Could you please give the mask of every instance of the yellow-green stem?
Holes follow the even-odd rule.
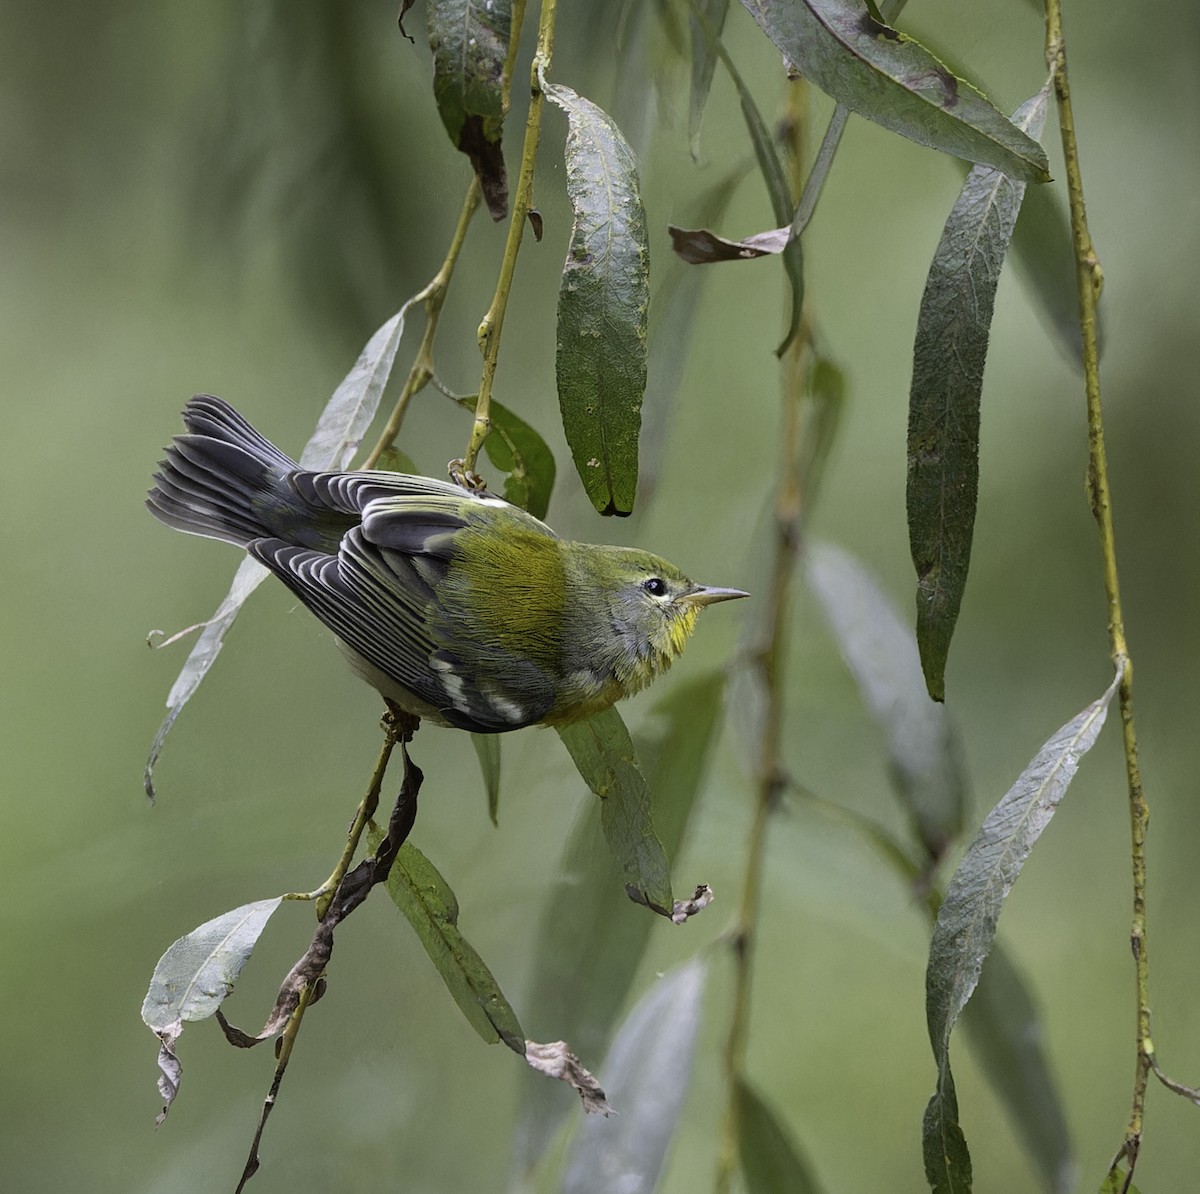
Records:
[[[340,858],[333,872],[318,888],[306,893],[288,893],[284,899],[316,901],[316,912],[318,920],[323,920],[330,903],[356,852],[362,834],[377,809],[383,781],[398,735],[394,720],[386,715],[383,722],[384,742],[367,790],[358,807],[347,836],[347,841]]]
[[[1153,1057],[1148,986],[1149,967],[1146,916],[1146,871],[1145,842],[1150,814],[1141,783],[1132,701],[1133,668],[1126,643],[1121,603],[1104,434],[1098,359],[1096,306],[1104,277],[1088,230],[1081,172],[1070,96],[1060,0],[1045,0],[1047,64],[1053,75],[1064,158],[1076,268],[1082,342],[1089,447],[1088,496],[1099,531],[1108,614],[1110,646],[1114,663],[1122,672],[1119,696],[1130,815],[1133,898],[1131,944],[1135,961],[1136,999],[1136,1060],[1132,1104],[1121,1152],[1133,1167],[1141,1140],[1146,1090]]]
[[[471,433],[463,461],[463,471],[469,475],[474,470],[478,455],[490,430],[490,403],[497,363],[501,334],[518,254],[531,205],[534,168],[540,136],[541,119],[544,102],[541,77],[549,69],[552,57],[556,8],[556,0],[542,0],[536,49],[531,68],[531,96],[517,186],[513,197],[507,238],[496,289],[492,302],[478,328],[478,342],[483,359],[480,383]]]
[[[726,1092],[726,1103],[718,1148],[715,1184],[716,1194],[729,1194],[738,1165],[739,1135],[737,1116],[737,1088],[743,1074],[749,1027],[754,957],[764,874],[768,824],[788,783],[782,757],[784,684],[794,575],[800,550],[803,507],[803,478],[799,475],[804,405],[807,392],[808,333],[804,323],[783,360],[780,475],[774,505],[775,546],[762,641],[752,661],[756,680],[762,693],[764,709],[759,742],[753,815],[733,937],[734,973],[733,1006],[722,1058]],[[784,126],[793,140],[794,162],[798,169],[805,118],[805,93],[799,80],[790,87]]]
[[[395,443],[408,407],[414,395],[426,386],[434,374],[432,349],[442,309],[454,269],[461,252],[469,224],[480,203],[481,195],[478,180],[473,176],[464,201],[446,257],[438,271],[425,288],[405,304],[406,309],[420,302],[425,303],[426,323],[421,342],[400,395],[378,440],[362,467],[373,468],[383,454]]]

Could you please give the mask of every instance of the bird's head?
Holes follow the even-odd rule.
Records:
[[[708,605],[750,595],[738,589],[711,587],[694,582],[668,561],[647,552],[625,548],[605,548],[603,558],[597,560],[597,588],[605,593],[609,626],[601,629],[615,634],[630,687],[641,687],[666,667],[681,652],[702,609]]]

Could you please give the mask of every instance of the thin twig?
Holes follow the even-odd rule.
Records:
[[[390,816],[387,834],[375,852],[351,871],[343,873],[306,952],[292,968],[281,987],[271,1016],[262,1032],[253,1038],[227,1024],[221,1016],[222,1027],[231,1043],[248,1048],[274,1035],[283,1024],[273,1079],[263,1106],[236,1193],[240,1193],[261,1166],[258,1151],[267,1119],[273,1109],[306,1011],[317,999],[323,988],[325,969],[332,953],[336,926],[363,903],[374,887],[387,879],[398,852],[413,827],[423,775],[410,758],[405,747],[416,728],[416,719],[398,715],[385,720],[385,757],[396,742],[400,742],[404,761],[404,781]],[[382,757],[375,773],[380,780],[386,761]]]
[[[551,65],[557,0],[542,0],[537,43],[531,69],[531,94],[518,181],[513,201],[507,238],[494,298],[478,328],[478,342],[483,359],[481,376],[471,433],[461,469],[468,477],[473,473],[479,452],[491,428],[489,414],[491,396],[497,364],[501,334],[518,254],[531,205],[534,169],[539,141],[544,98],[541,78]]]
[[[1089,446],[1088,495],[1100,537],[1112,659],[1121,673],[1119,696],[1130,815],[1133,898],[1131,937],[1136,979],[1136,1062],[1131,1109],[1120,1154],[1127,1159],[1130,1176],[1140,1147],[1146,1092],[1154,1056],[1150,1034],[1149,965],[1146,916],[1146,868],[1145,841],[1150,813],[1141,782],[1132,700],[1133,668],[1125,637],[1107,467],[1098,360],[1096,306],[1104,278],[1088,229],[1079,157],[1069,89],[1060,0],[1045,0],[1047,64],[1053,75],[1063,149],[1076,270],[1082,341]]]
[[[716,1194],[728,1194],[738,1163],[737,1089],[743,1073],[748,1032],[755,940],[757,935],[768,825],[788,782],[782,759],[784,685],[794,576],[801,543],[804,490],[800,471],[803,413],[807,392],[809,337],[804,323],[783,359],[780,475],[774,504],[775,542],[771,581],[764,613],[764,640],[753,656],[753,670],[764,698],[755,789],[755,801],[735,927],[732,938],[735,971],[733,1006],[722,1058],[726,1090],[726,1104],[718,1150],[715,1186]],[[804,86],[799,80],[788,89],[789,111],[784,125],[798,141],[804,127]],[[799,145],[793,144],[793,158],[797,171],[802,158]]]
[[[434,373],[432,348],[446,294],[472,218],[480,203],[481,193],[477,178],[473,174],[444,262],[427,286],[410,300],[409,306],[423,301],[426,312],[426,324],[422,339],[401,393],[378,441],[364,462],[363,468],[374,468],[383,453],[393,446],[410,402],[415,395],[428,384]]]

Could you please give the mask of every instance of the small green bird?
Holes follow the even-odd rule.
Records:
[[[648,685],[682,651],[703,606],[749,595],[739,590],[696,585],[667,561],[641,550],[563,541],[541,521],[501,499],[434,479],[385,471],[311,472],[300,468],[221,399],[199,394],[182,411],[188,434],[174,437],[146,502],[154,517],[177,530],[234,543],[273,571],[332,632],[355,670],[385,697],[424,719],[479,733],[501,733],[533,724],[564,725],[599,712]]]

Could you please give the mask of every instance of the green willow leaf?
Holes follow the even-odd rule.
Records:
[[[525,1037],[517,1017],[488,968],[458,928],[459,907],[455,895],[434,865],[407,840],[400,848],[386,884],[390,896],[414,930],[463,1015],[487,1043],[502,1042],[519,1055],[525,1055]],[[369,848],[376,851],[384,838],[380,831],[368,833]]]
[[[787,1131],[767,1104],[743,1078],[736,1079],[735,1093],[740,1166],[748,1194],[819,1194],[822,1188],[813,1175],[809,1164]]]
[[[928,692],[936,701],[944,700],[946,662],[966,583],[977,501],[980,400],[996,286],[1026,186],[989,166],[973,167],[946,222],[930,268],[918,316],[909,407],[907,505],[911,554],[917,574],[917,639]],[[1045,88],[1019,108],[1013,121],[1039,134],[1049,93]]]
[[[506,500],[527,510],[538,518],[546,517],[556,475],[556,464],[551,450],[537,431],[508,408],[492,399],[489,412],[492,429],[484,443],[485,450],[491,463],[506,474],[504,495]]]
[[[861,0],[743,0],[744,5],[789,64],[845,107],[913,141],[980,164],[993,166],[1022,181],[1049,181],[1047,158],[1038,143],[1007,119],[973,86],[957,77],[920,44],[877,20]]]
[[[621,869],[629,897],[670,918],[674,906],[667,856],[653,826],[650,790],[640,768],[630,735],[615,707],[581,721],[557,730],[583,779],[601,801],[601,823],[607,843]]]
[[[962,828],[967,782],[953,728],[944,707],[932,701],[925,691],[916,647],[910,630],[868,571],[850,554],[830,544],[812,543],[807,551],[806,579],[823,610],[865,705],[885,735],[893,779],[901,802],[912,820],[929,861],[936,861]]]
[[[949,1056],[950,1036],[978,981],[982,967],[992,947],[996,925],[1006,899],[1034,845],[1050,821],[1077,770],[1082,757],[1094,745],[1121,677],[1119,671],[1107,691],[1046,741],[1010,789],[988,815],[952,877],[933,931],[926,977],[926,1005],[929,1034],[938,1072],[937,1088],[926,1109],[924,1128],[924,1156],[932,1188],[939,1193],[969,1189],[969,1157],[963,1170],[966,1147],[959,1123]],[[965,1171],[968,1185],[960,1184]]]
[[[984,964],[977,989],[963,1011],[962,1020],[971,1051],[1003,1105],[1047,1194],[1067,1194],[1075,1188],[1076,1169],[1068,1126],[1050,1066],[1042,1047],[1043,1027],[1031,995],[1015,965],[997,941]]]
[[[471,737],[479,762],[487,796],[489,816],[494,826],[498,823],[498,808],[501,772],[501,746],[498,734],[476,734],[472,733]]]
[[[590,803],[581,810],[565,846],[558,876],[544,903],[525,1017],[537,1032],[551,1032],[569,1039],[583,1057],[601,1056],[649,942],[654,922],[630,909],[611,850],[606,847],[599,811]],[[639,735],[636,750],[654,798],[655,819],[668,859],[676,857],[711,758],[724,692],[724,674],[715,672],[674,687],[654,705],[650,719]],[[523,1089],[516,1148],[518,1162],[526,1172],[536,1164],[569,1110],[546,1084],[530,1084]]]
[[[427,0],[429,42],[434,58],[434,95],[442,121],[453,145],[468,157],[478,177],[485,201],[494,220],[503,219],[507,213],[508,186],[501,144],[502,125],[509,106],[508,58],[512,33],[512,0]]]
[[[556,380],[564,431],[585,490],[596,509],[606,515],[628,515],[634,507],[638,472],[638,441],[646,379],[649,284],[648,238],[634,155],[617,126],[599,107],[564,86],[547,84],[544,94],[567,114],[569,125],[565,154],[568,193],[574,213],[571,240],[560,284],[557,320]]]
[[[711,39],[707,37],[698,17],[692,13],[690,24],[691,60],[691,84],[688,126],[690,150],[693,158],[699,158],[699,144],[701,121],[715,72],[716,54]],[[697,0],[697,6],[718,38],[722,34],[730,0]]]
[[[707,968],[705,961],[695,957],[658,980],[632,1009],[613,1041],[602,1072],[605,1093],[620,1113],[611,1118],[588,1117],[571,1141],[560,1194],[653,1194],[677,1126],[691,1077],[696,1039],[700,1023]]]
[[[350,370],[327,403],[298,461],[306,470],[339,470],[348,466],[376,412],[390,374],[405,325],[405,319],[413,299],[409,300],[373,334]],[[270,573],[254,560],[246,559],[239,566],[229,591],[212,617],[199,625],[202,630],[167,697],[168,712],[155,737],[144,770],[144,788],[151,801],[155,798],[153,773],[169,731],[217,659],[224,644],[224,638],[246,600]]]

